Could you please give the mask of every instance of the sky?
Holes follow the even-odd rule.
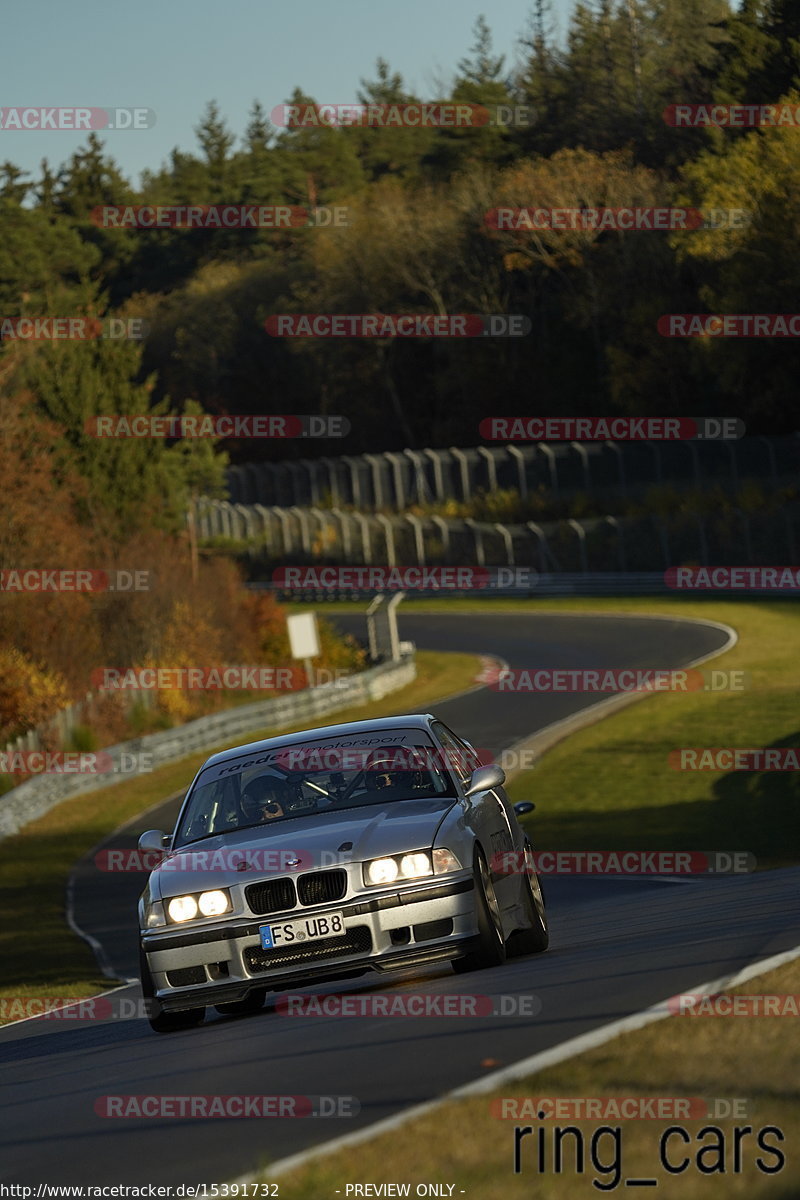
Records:
[[[519,36],[528,28],[533,0],[403,0],[298,0],[294,3],[260,0],[138,0],[136,4],[91,0],[65,4],[58,0],[29,0],[5,8],[2,20],[4,60],[0,106],[135,107],[155,110],[155,125],[149,129],[103,132],[105,146],[125,175],[136,185],[143,168],[158,169],[175,146],[193,153],[197,147],[194,130],[208,101],[215,99],[234,134],[242,136],[253,100],[259,98],[268,113],[298,86],[322,103],[354,102],[361,78],[375,78],[375,61],[381,55],[401,74],[408,89],[426,100],[441,94],[436,83],[447,83],[472,45],[474,20],[483,12],[493,32],[495,53],[505,53],[507,69],[517,61]],[[20,130],[0,128],[0,158],[36,175],[43,157],[53,166],[63,163],[85,140],[87,134],[64,130]],[[553,0],[555,32],[564,31],[572,0]]]

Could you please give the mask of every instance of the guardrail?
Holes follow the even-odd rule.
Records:
[[[681,489],[716,484],[735,490],[743,479],[764,480],[773,488],[796,480],[800,459],[800,433],[781,437],[756,436],[726,441],[546,442],[479,446],[474,448],[425,449],[289,461],[241,464],[228,468],[227,476],[230,502],[283,507],[350,507],[366,512],[387,509],[402,511],[410,505],[472,500],[478,491],[492,492],[502,488],[518,490],[523,497],[541,490],[563,499],[578,494],[638,496],[659,483]]]
[[[241,554],[249,560],[253,578],[280,565],[308,563],[396,566],[462,565],[528,567],[542,574],[659,572],[683,564],[744,566],[795,563],[800,539],[800,504],[794,502],[774,511],[748,512],[736,509],[708,513],[674,512],[669,515],[613,516],[518,524],[404,515],[367,514],[316,508],[283,508],[238,504],[202,497],[195,501],[194,518],[200,540],[220,539],[240,545]]]
[[[483,600],[502,598],[529,599],[564,596],[617,596],[654,595],[691,596],[692,600],[719,599],[721,592],[713,589],[697,589],[690,592],[667,585],[664,572],[607,572],[540,574],[533,570],[524,582],[495,586],[490,583],[478,590],[470,589],[467,596]],[[270,581],[254,581],[244,585],[252,590],[273,590],[279,599],[322,606],[327,602],[366,600],[380,593],[372,589],[332,589],[312,588],[287,590]],[[724,591],[724,599],[729,600],[741,595],[791,599],[800,598],[800,585],[794,588],[783,587],[777,592],[775,588],[744,585]],[[428,587],[404,591],[404,606],[417,600],[449,598],[456,601],[466,593],[451,589]]]
[[[301,721],[312,721],[345,707],[376,701],[413,681],[417,674],[414,654],[407,654],[397,661],[383,663],[331,684],[201,717],[180,727],[143,736],[97,752],[110,769],[100,774],[36,775],[0,797],[0,839],[10,836],[63,801],[130,779],[134,775],[123,773],[124,764],[134,756],[145,754],[150,757],[151,769],[182,759],[194,751],[208,750],[244,735],[267,728],[278,731]]]

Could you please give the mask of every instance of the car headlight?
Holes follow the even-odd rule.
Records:
[[[400,862],[400,871],[403,876],[407,878],[416,878],[427,875],[432,874],[432,869],[430,857],[427,853],[414,853],[403,856]]]
[[[415,851],[406,854],[376,859],[364,864],[364,882],[370,886],[389,885],[399,879],[415,879],[433,874],[433,869],[430,852],[426,851]]]
[[[399,869],[396,860],[391,858],[380,858],[365,865],[365,880],[368,884],[377,885],[391,883],[398,877]]]
[[[208,917],[221,915],[229,909],[229,902],[227,894],[222,889],[202,893],[199,898],[198,905],[201,914]]]
[[[176,923],[182,923],[193,919],[199,915],[207,917],[219,916],[232,909],[229,892],[222,890],[211,890],[200,894],[179,896],[170,899],[167,906],[167,913],[170,920]]]
[[[168,904],[167,911],[171,920],[178,923],[184,922],[193,918],[197,915],[198,909],[197,902],[193,896],[179,896],[171,899]]]
[[[442,847],[432,850],[432,856],[433,866],[435,874],[441,874],[461,870],[462,866],[456,855],[447,848]]]

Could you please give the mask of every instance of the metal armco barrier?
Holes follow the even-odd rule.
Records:
[[[682,489],[716,484],[735,489],[743,478],[762,480],[773,488],[796,479],[800,460],[800,434],[781,437],[757,436],[728,441],[551,442],[488,445],[471,448],[424,449],[232,466],[227,471],[229,498],[235,504],[291,507],[352,507],[363,512],[385,510],[404,511],[409,505],[471,500],[478,493],[514,488],[524,497],[542,491],[565,499],[578,493],[638,495],[659,483]]]
[[[204,716],[179,727],[144,736],[97,752],[112,759],[113,769],[101,774],[37,775],[0,797],[0,839],[10,836],[63,801],[135,777],[121,772],[121,763],[135,755],[148,755],[153,769],[185,757],[195,751],[209,750],[261,730],[278,731],[302,720],[313,726],[319,718],[350,706],[378,700],[412,682],[416,676],[416,659],[410,653],[397,661],[382,663],[334,684],[330,684]]]

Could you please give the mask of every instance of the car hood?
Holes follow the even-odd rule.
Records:
[[[163,898],[232,883],[245,884],[257,878],[335,866],[338,862],[359,861],[431,847],[437,830],[444,816],[458,801],[453,797],[438,797],[365,806],[338,812],[330,810],[316,816],[283,820],[274,824],[225,833],[193,843],[171,854],[153,873],[152,878]],[[250,869],[242,871],[240,864],[247,859],[252,865]],[[299,863],[288,865],[292,857],[299,859]]]

